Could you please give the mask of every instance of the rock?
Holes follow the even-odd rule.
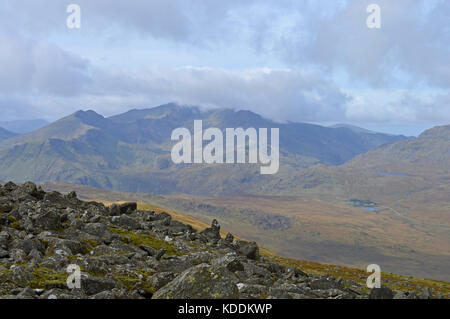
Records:
[[[321,278],[323,279],[319,279],[311,281],[309,285],[312,288],[310,289],[319,290],[326,290],[336,288],[340,287],[339,286],[339,284],[333,280],[332,280],[329,278]]]
[[[27,254],[21,249],[11,249],[9,253],[10,257],[12,258],[15,263],[20,264],[25,264],[27,261]]]
[[[34,183],[30,182],[27,182],[23,184],[22,189],[24,192],[33,197],[37,199],[41,199],[44,197],[45,193],[46,192],[43,192],[41,188],[38,189],[36,185]]]
[[[159,290],[153,295],[152,299],[237,299],[239,295],[239,291],[237,287],[237,280],[229,271],[222,268],[214,268],[207,264],[200,264],[183,272],[172,281]]]
[[[111,205],[111,206],[109,210],[110,215],[113,216],[119,216],[121,214],[119,206],[115,204]]]
[[[154,275],[148,278],[147,280],[150,284],[155,290],[158,290],[169,283],[170,282],[175,278],[175,274],[172,272],[162,272]]]
[[[81,288],[86,295],[94,295],[107,290],[110,290],[117,287],[117,282],[114,280],[110,278],[100,278],[89,276],[82,276],[81,281]]]
[[[42,230],[57,230],[61,228],[62,228],[61,219],[61,215],[56,212],[52,210],[50,210],[41,213],[34,217],[34,221],[33,223],[35,228]]]
[[[160,249],[155,256],[156,261],[157,260],[160,260],[166,252],[168,250],[164,249]]]
[[[29,287],[25,288],[16,296],[22,299],[36,299],[37,297],[37,295],[35,291]]]
[[[76,199],[77,197],[77,193],[74,191],[72,191],[68,193],[67,196],[68,199]]]
[[[34,260],[36,263],[40,263],[43,259],[43,256],[41,252],[35,249],[32,249],[28,255],[28,256],[30,260]]]
[[[137,207],[137,203],[133,202],[128,202],[130,203],[124,203],[119,205],[119,208],[120,214],[129,214],[135,211],[136,211]]]
[[[8,251],[1,248],[0,249],[0,259],[4,258],[8,258],[9,257],[9,253]]]
[[[207,242],[216,242],[220,240],[221,239],[220,232],[220,226],[217,220],[214,219],[212,222],[211,227],[209,228],[204,229],[202,232],[200,232],[201,237]]]
[[[234,239],[234,236],[230,233],[228,233],[225,238],[225,241],[229,243],[233,243]]]
[[[369,299],[393,299],[394,297],[392,290],[387,287],[382,287],[380,288],[373,288],[370,293],[369,295]]]
[[[136,230],[141,228],[139,223],[134,219],[126,215],[121,215],[117,217],[113,217],[113,223],[131,230]]]
[[[154,247],[144,246],[146,245],[141,245],[140,248],[146,252],[149,256],[154,256],[158,254],[158,250],[153,248]]]
[[[18,240],[12,245],[12,247],[23,250],[26,254],[28,254],[33,250],[42,251],[44,250],[44,246],[41,241],[35,238],[36,239],[32,239]]]
[[[422,292],[423,293],[419,295],[419,299],[433,299],[433,295],[430,289],[431,288],[425,287]]]
[[[238,250],[241,255],[243,255],[252,260],[257,260],[259,257],[259,250],[258,245],[254,242],[249,242],[242,241],[238,242],[239,247]]]

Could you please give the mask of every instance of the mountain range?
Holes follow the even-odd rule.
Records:
[[[339,165],[344,163],[358,155],[385,144],[408,139],[408,137],[361,131],[357,131],[345,127],[333,128],[303,123],[275,123],[249,111],[237,111],[226,109],[203,111],[196,107],[186,107],[173,104],[168,104],[149,109],[135,110],[107,118],[92,111],[80,111],[34,131],[11,137],[0,142],[0,179],[21,182],[28,180],[39,182],[46,181],[61,181],[104,188],[167,194],[171,193],[220,194],[238,192],[254,184],[265,183],[274,179],[257,176],[257,165],[217,165],[213,171],[210,166],[200,165],[174,165],[170,158],[170,148],[175,143],[170,140],[171,133],[175,128],[184,127],[192,129],[194,120],[203,120],[204,127],[217,127],[221,129],[241,127],[269,128],[280,127],[280,158],[282,175],[289,175],[298,170],[316,164]],[[207,187],[192,188],[192,179]],[[219,187],[212,187],[206,183],[214,178]]]

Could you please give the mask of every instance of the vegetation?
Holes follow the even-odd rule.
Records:
[[[140,246],[143,245],[151,247],[155,249],[166,249],[166,255],[177,255],[177,256],[181,255],[176,246],[163,240],[153,237],[147,234],[140,233],[132,231],[128,231],[116,228],[110,228],[110,231],[114,233],[119,234],[125,242],[131,243],[136,246]]]

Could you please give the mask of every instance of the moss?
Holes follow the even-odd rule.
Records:
[[[152,286],[150,282],[147,281],[147,278],[154,274],[145,270],[137,270],[135,274],[114,274],[113,277],[119,282],[128,290],[142,289],[146,291],[147,293],[152,294],[157,290]]]
[[[57,287],[65,287],[68,275],[65,273],[59,273],[51,269],[44,267],[38,267],[33,270],[33,278],[30,283],[31,288],[51,289]]]
[[[82,239],[80,240],[84,242],[85,244],[86,242],[86,248],[88,252],[92,250],[96,247],[100,245],[101,244],[97,241],[89,239]]]
[[[184,242],[191,247],[195,249],[200,249],[201,247],[197,244],[193,242],[189,241]]]
[[[176,246],[163,240],[156,238],[146,234],[142,234],[130,231],[126,231],[121,229],[114,228],[110,228],[110,231],[120,235],[124,241],[132,244],[136,246],[140,246],[142,245],[149,246],[155,249],[166,249],[166,255],[173,255],[180,256],[182,255],[176,247]]]
[[[8,219],[10,223],[10,226],[15,229],[18,230],[22,230],[22,227],[21,227],[19,222],[12,216],[9,216]]]

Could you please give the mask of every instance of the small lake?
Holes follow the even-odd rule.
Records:
[[[356,206],[355,206],[355,208],[358,208],[373,212],[376,212],[376,209],[373,207]]]
[[[410,177],[407,175],[399,173],[395,173],[381,172],[376,172],[376,174],[381,175],[393,176],[400,177]]]

